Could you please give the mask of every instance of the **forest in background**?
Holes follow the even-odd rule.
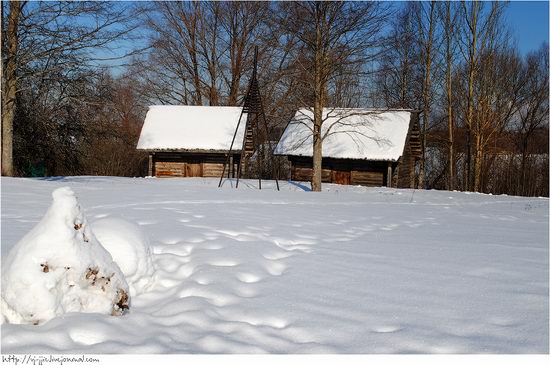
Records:
[[[79,2],[2,2],[2,175],[24,176],[87,175],[144,176],[147,156],[134,149],[148,104],[213,105],[241,105],[248,84],[255,45],[259,50],[259,83],[273,141],[277,139],[295,111],[301,107],[324,107],[411,108],[420,111],[422,138],[425,149],[425,163],[419,165],[418,187],[530,196],[548,196],[548,44],[522,57],[504,18],[505,2],[410,2],[399,6],[383,2],[163,2],[139,3]],[[113,72],[112,64],[119,58],[126,60],[123,71]],[[112,56],[111,50],[127,45],[122,56]]]

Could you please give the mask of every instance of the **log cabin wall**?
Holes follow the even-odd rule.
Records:
[[[347,159],[341,159],[323,158],[322,167],[322,182],[346,185],[379,186],[388,186],[388,162],[384,161],[355,160]],[[311,181],[313,171],[312,168],[312,157],[307,157],[288,156],[291,163],[291,179],[297,181]],[[397,164],[391,163],[393,172]]]
[[[222,173],[224,164],[226,160],[226,155],[222,153],[160,152],[156,152],[152,154],[152,176],[161,177],[220,177]],[[229,173],[233,178],[236,174],[240,154],[234,154],[232,167]],[[226,174],[229,172],[226,169]]]

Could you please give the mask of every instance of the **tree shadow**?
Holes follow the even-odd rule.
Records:
[[[287,181],[291,184],[303,190],[304,191],[310,192],[311,190],[311,188],[303,184],[290,180]]]
[[[37,180],[48,181],[62,181],[66,179],[66,177],[64,176],[51,176],[49,177],[40,177],[36,178]]]

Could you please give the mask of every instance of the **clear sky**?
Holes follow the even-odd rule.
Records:
[[[549,42],[549,0],[537,1],[514,0],[509,2],[506,8],[506,22],[509,26],[521,54],[524,55],[531,51],[538,49],[543,41]],[[111,57],[129,52],[132,48],[136,46],[136,42],[122,42],[117,45],[116,49],[113,53],[101,54],[107,57]],[[126,63],[129,60],[107,61],[106,63],[113,66]],[[112,70],[114,74],[118,74],[123,71],[123,67],[117,67]],[[393,3],[397,6],[402,6],[406,1],[397,1]],[[137,42],[137,46],[145,46],[146,41]],[[144,28],[139,28],[138,31],[145,32]]]
[[[525,54],[533,50],[538,49],[541,43],[549,40],[549,1],[511,1],[508,6],[506,12],[506,16],[517,42],[518,47],[521,53]]]

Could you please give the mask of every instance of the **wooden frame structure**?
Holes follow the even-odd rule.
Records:
[[[253,71],[248,90],[244,100],[244,104],[227,154],[219,182],[218,187],[222,187],[223,179],[227,169],[227,178],[230,178],[232,166],[234,166],[232,154],[234,144],[242,119],[246,113],[246,119],[245,132],[239,158],[237,162],[236,188],[238,188],[240,179],[243,169],[246,173],[250,158],[255,154],[255,159],[257,164],[258,184],[260,190],[262,186],[262,176],[265,154],[265,140],[269,146],[268,157],[273,159],[273,147],[269,138],[269,132],[259,89],[257,78],[257,61],[258,49],[256,45],[254,53],[254,58]],[[278,167],[275,163],[275,179],[277,190],[280,190],[278,179]],[[259,126],[262,122],[262,127]]]

